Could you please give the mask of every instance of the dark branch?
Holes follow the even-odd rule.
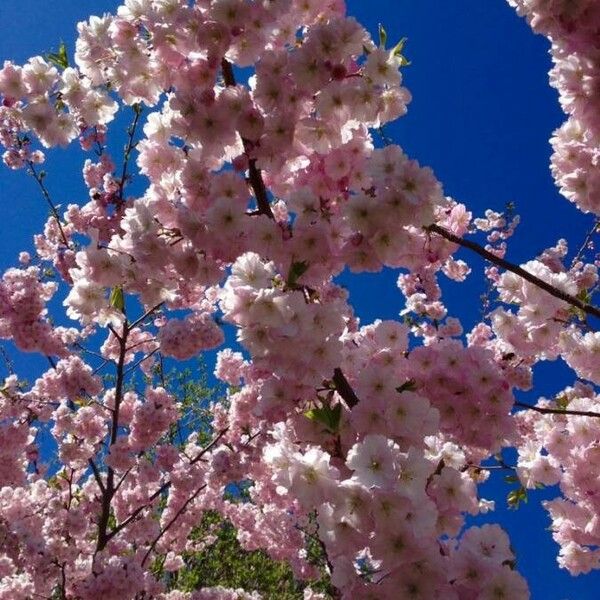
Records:
[[[542,414],[554,414],[568,416],[578,416],[593,417],[600,418],[600,412],[572,410],[557,408],[541,407],[516,401],[513,405],[522,408],[535,411]]]
[[[92,470],[95,479],[103,495],[106,493],[106,490],[97,467],[93,460],[90,458],[88,462]]]
[[[162,537],[176,521],[185,511],[187,507],[197,496],[203,489],[207,487],[207,484],[202,484],[184,503],[172,518],[167,524],[153,540],[142,561],[141,566],[143,566],[158,542]]]
[[[495,255],[476,243],[457,236],[439,225],[434,224],[425,228],[427,231],[435,233],[454,243],[471,250],[490,262],[519,276],[555,297],[569,304],[590,315],[600,318],[600,308],[586,303],[579,299],[556,288],[517,265]]]
[[[344,400],[350,409],[351,409],[359,403],[359,399],[340,368],[334,368],[333,382],[337,391]]]
[[[138,123],[142,112],[141,104],[134,104],[133,108],[135,115],[132,123],[128,129],[128,139],[127,144],[125,147],[122,170],[119,186],[118,197],[121,202],[123,201],[124,189],[128,175],[128,165],[131,155],[131,153],[135,145],[134,139]]]
[[[120,405],[123,398],[124,388],[124,373],[125,357],[127,349],[127,339],[129,331],[125,322],[121,337],[111,328],[119,343],[119,356],[117,366],[115,389],[115,399],[110,429],[109,442],[109,449],[116,443],[118,434]],[[100,516],[98,522],[98,536],[96,552],[103,550],[111,537],[108,531],[111,507],[111,503],[115,493],[114,481],[115,475],[114,469],[109,466],[107,472],[106,483],[102,491],[101,510]]]
[[[260,169],[256,165],[256,159],[250,157],[252,143],[248,139],[242,138],[245,153],[248,158],[249,166],[249,182],[255,196],[258,208],[258,214],[263,214],[269,217],[274,220],[274,216],[269,201],[267,192]],[[221,66],[224,82],[227,87],[236,85],[235,77],[233,71],[232,65],[226,59],[222,59]]]

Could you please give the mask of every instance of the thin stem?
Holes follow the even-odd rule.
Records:
[[[137,127],[142,111],[141,105],[134,103],[133,108],[135,115],[132,123],[128,129],[128,140],[125,148],[122,171],[119,185],[118,198],[122,203],[123,200],[124,189],[127,177],[128,165],[131,153],[135,145],[134,139]]]
[[[33,161],[28,161],[27,163],[30,173],[38,184],[41,190],[42,194],[48,205],[52,215],[58,227],[64,245],[67,249],[69,245],[67,237],[61,223],[60,216],[56,207],[52,200],[50,195],[43,181],[43,177],[36,171]]]
[[[151,495],[147,502],[136,509],[123,521],[106,534],[105,539],[105,544],[126,527],[130,523],[157,498],[163,493],[168,490],[171,485],[171,480],[167,480]],[[192,465],[199,461],[203,455],[210,451],[229,429],[227,428],[220,431],[218,435],[205,447],[201,451],[194,459],[190,461],[190,465]]]
[[[150,358],[155,354],[158,352],[158,348],[156,348],[149,353],[144,356],[135,363],[127,370],[125,374],[127,375],[134,371],[138,366]]]
[[[591,229],[588,231],[580,248],[574,257],[571,263],[571,269],[576,264],[583,255],[593,237],[595,233],[600,233],[600,219],[596,219]]]
[[[525,270],[523,268],[493,254],[475,242],[457,236],[439,225],[434,224],[425,228],[426,231],[435,233],[454,243],[471,250],[492,263],[523,278],[553,296],[569,304],[590,315],[600,318],[600,308],[584,302],[576,297],[569,294],[558,289]]]
[[[165,302],[160,302],[160,303],[149,309],[140,317],[134,321],[128,326],[128,330],[130,331],[135,328],[143,322],[147,318],[160,308]]]
[[[207,487],[207,483],[204,483],[188,498],[172,518],[154,539],[142,560],[141,566],[143,566],[158,542],[166,533],[169,529],[185,511],[187,507],[197,496],[201,491]]]

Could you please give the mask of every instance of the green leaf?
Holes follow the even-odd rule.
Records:
[[[395,57],[399,56],[403,56],[402,55],[403,50],[408,38],[404,37],[393,47],[391,51],[391,55]]]
[[[124,313],[125,304],[123,291],[121,286],[115,286],[112,290],[110,296],[109,302],[111,307],[115,308],[120,311]]]
[[[332,408],[327,406],[311,409],[304,413],[305,417],[312,421],[323,424],[331,433],[335,433],[338,431],[341,418],[342,404],[338,404]]]
[[[65,69],[69,66],[69,62],[67,54],[65,42],[61,41],[57,53],[48,53],[45,57],[49,62],[62,69]]]
[[[399,60],[401,67],[410,65],[411,63],[406,58],[403,54],[404,47],[408,39],[408,38],[404,37],[391,49],[390,55],[398,60]]]
[[[527,492],[525,488],[521,486],[515,490],[512,490],[507,496],[508,509],[517,509],[522,501],[523,502],[527,503]]]
[[[292,262],[286,283],[286,285],[290,288],[296,287],[297,282],[300,277],[307,271],[310,266],[308,262],[304,261],[300,261],[296,262]]]
[[[591,298],[589,291],[585,289],[583,289],[578,293],[576,297],[581,301],[586,304],[590,304]]]
[[[567,396],[565,394],[561,394],[555,398],[556,407],[562,410],[566,410],[569,404],[569,400]]]
[[[387,33],[382,24],[380,23],[378,27],[379,35],[379,44],[380,48],[385,48],[387,40]]]
[[[414,391],[418,388],[417,387],[415,380],[411,379],[410,379],[406,381],[406,382],[399,386],[395,388],[398,393],[401,393],[405,391]]]

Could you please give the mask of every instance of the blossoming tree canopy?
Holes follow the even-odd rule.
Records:
[[[412,97],[403,84],[404,44],[381,29],[376,40],[346,11],[343,0],[128,0],[114,13],[79,23],[74,61],[63,48],[20,65],[6,62],[0,72],[0,138],[5,166],[30,172],[50,213],[44,229],[0,281],[0,335],[19,350],[46,356],[48,368],[29,384],[11,372],[0,393],[0,598],[92,598],[181,600],[259,598],[257,591],[204,586],[191,592],[173,588],[173,577],[203,542],[190,534],[207,513],[217,513],[234,524],[241,546],[289,563],[299,581],[319,575],[306,546],[317,543],[331,583],[328,595],[305,588],[303,598],[422,599],[529,598],[506,533],[498,525],[466,526],[465,518],[494,508],[477,490],[494,466],[511,469],[519,487],[510,498],[515,505],[530,487],[559,484],[556,498],[547,503],[560,565],[574,575],[600,568],[600,344],[597,261],[587,243],[571,262],[564,239],[518,267],[507,259],[507,243],[519,218],[489,210],[480,218],[445,194],[435,174],[386,138],[383,126],[405,114]],[[600,4],[593,0],[546,3],[508,0],[536,31],[550,38],[555,65],[550,76],[569,119],[552,137],[552,172],[561,191],[581,211],[600,215]],[[211,431],[194,429],[177,397],[165,387],[163,361],[183,361],[219,347],[215,375],[230,387],[226,402],[211,405]],[[499,301],[469,333],[445,308],[440,279],[464,280],[471,268],[455,255],[461,245],[489,261],[486,276]],[[351,295],[337,283],[339,274],[374,272],[397,268],[399,289],[407,301],[402,319],[362,324],[354,314]],[[41,166],[49,149],[79,141],[88,200],[58,209]],[[571,385],[554,398],[528,405],[514,398],[517,391],[535,388],[534,365],[561,357],[570,367]],[[124,154],[109,153],[112,120],[120,113],[131,115]],[[148,181],[139,194],[129,185],[135,167]],[[240,481],[250,486],[246,502],[227,492]],[[509,466],[499,457],[504,448],[516,448],[518,463]],[[235,329],[236,347],[225,348],[225,331]],[[469,235],[485,236],[484,247]],[[375,144],[377,130],[387,143]]]

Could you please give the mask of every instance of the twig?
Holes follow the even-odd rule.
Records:
[[[151,495],[147,502],[136,509],[123,521],[106,534],[105,539],[105,544],[126,527],[130,523],[157,498],[171,486],[171,480],[167,480]],[[228,428],[220,431],[218,435],[205,447],[199,453],[194,459],[190,461],[190,465],[194,464],[217,443],[228,430]]]
[[[96,465],[92,459],[91,458],[87,461],[92,469],[93,474],[96,481],[103,495],[106,493],[106,489],[102,481],[100,474]]]
[[[42,177],[36,170],[33,162],[31,160],[27,162],[30,173],[36,181],[41,190],[42,194],[48,205],[52,215],[56,222],[62,238],[63,243],[66,248],[69,248],[69,243],[61,223],[60,216],[43,181]]]
[[[150,358],[155,354],[158,352],[158,348],[156,348],[144,356],[131,366],[125,373],[127,375],[134,371],[140,364],[144,362]]]
[[[600,219],[596,219],[591,229],[588,231],[580,248],[574,257],[571,263],[571,269],[576,264],[583,255],[589,244],[592,238],[595,233],[600,233]]]
[[[160,302],[160,303],[149,309],[141,316],[130,324],[128,326],[128,330],[130,331],[135,328],[143,322],[147,318],[160,308],[165,302]]]

